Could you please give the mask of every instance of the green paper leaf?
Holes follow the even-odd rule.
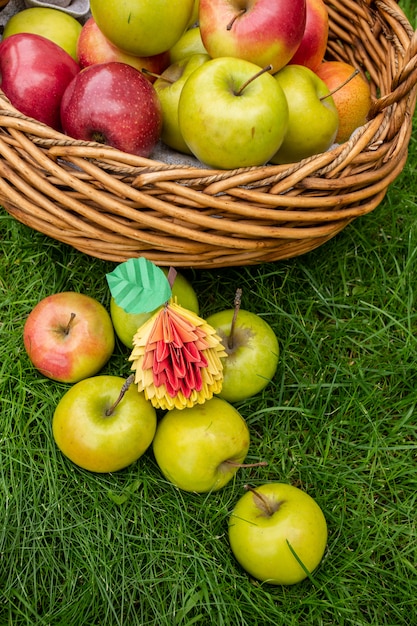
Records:
[[[143,257],[130,259],[120,264],[110,273],[105,275],[112,295],[118,305],[124,309],[127,313],[137,314],[150,312],[162,305],[170,299],[171,295],[171,288],[168,280],[161,268]]]

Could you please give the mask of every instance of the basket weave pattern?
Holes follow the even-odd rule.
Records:
[[[159,265],[207,268],[256,264],[293,257],[310,251],[336,235],[354,219],[371,211],[380,204],[389,186],[401,172],[406,161],[416,99],[417,69],[417,36],[394,0],[326,0],[330,21],[330,32],[326,59],[346,61],[366,73],[371,83],[373,104],[369,120],[349,141],[324,153],[295,164],[248,168],[231,171],[205,169],[196,165],[172,164],[136,157],[105,146],[73,140],[17,112],[0,91],[0,204],[19,221],[89,255],[118,262],[142,255]]]

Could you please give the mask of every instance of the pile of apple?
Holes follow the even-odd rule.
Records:
[[[229,309],[215,313],[206,320],[221,337],[228,354],[224,364],[224,382],[221,394],[191,408],[169,410],[160,416],[134,383],[134,374],[127,378],[99,373],[113,355],[116,336],[125,347],[132,348],[135,331],[154,313],[128,313],[111,297],[110,312],[96,299],[78,292],[62,292],[45,297],[32,309],[25,322],[23,333],[24,346],[31,362],[44,376],[71,385],[57,404],[52,421],[54,441],[65,456],[80,467],[98,473],[118,471],[139,460],[152,445],[154,457],[164,477],[176,487],[189,492],[205,493],[220,490],[234,477],[240,468],[266,465],[265,462],[244,465],[250,442],[250,432],[247,423],[232,403],[258,394],[273,377],[277,368],[279,350],[278,341],[270,325],[254,313],[240,309]],[[255,488],[246,485],[246,493],[238,501],[229,518],[229,536],[232,552],[244,569],[257,578],[275,584],[292,584],[305,578],[321,561],[327,541],[327,525],[321,509],[310,496],[294,486],[273,482]],[[178,272],[172,287],[172,297],[197,314],[199,310],[198,298],[189,281]]]
[[[117,0],[91,0],[91,16],[83,26],[70,16],[57,9],[31,8],[16,14],[6,26],[0,49],[1,88],[17,110],[77,139],[105,143],[126,152],[149,158],[159,141],[178,152],[193,155],[206,166],[221,169],[295,162],[327,150],[335,143],[346,141],[355,129],[365,123],[371,103],[369,84],[353,67],[340,61],[324,62],[329,26],[325,0],[257,0],[250,2],[235,0],[175,0],[141,3],[131,0],[121,3]]]

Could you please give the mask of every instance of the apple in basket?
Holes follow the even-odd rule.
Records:
[[[156,81],[154,85],[159,97],[163,114],[163,122],[161,138],[164,143],[173,149],[179,152],[189,154],[191,152],[184,140],[179,127],[178,113],[179,101],[183,87],[189,76],[199,67],[210,59],[209,55],[205,54],[192,54],[191,56],[187,56],[171,64]]]
[[[372,97],[369,83],[365,79],[351,64],[341,61],[331,61],[322,63],[316,72],[321,79],[333,93],[333,97],[339,116],[339,126],[335,142],[342,143],[348,140],[353,132],[359,127],[366,123],[368,114],[372,103]]]
[[[152,85],[141,72],[129,65],[118,62],[108,62],[89,66],[81,70],[66,89],[61,102],[61,119],[64,132],[75,139],[93,141],[109,145],[122,151],[144,157],[149,157],[160,137],[162,126],[162,115],[160,102]]]
[[[303,36],[300,44],[295,53],[289,62],[291,64],[303,65],[315,71],[323,60],[327,46],[329,26],[328,12],[324,0],[306,0],[306,24]]]
[[[14,107],[24,115],[46,124],[56,130],[61,130],[60,105],[63,94],[68,85],[80,70],[79,66],[73,58],[62,48],[52,41],[40,35],[31,33],[18,33],[8,37],[0,43],[0,63],[1,89]]]
[[[271,65],[275,73],[290,60],[300,43],[304,32],[306,17],[306,0],[254,0],[250,2],[243,2],[239,0],[200,0],[199,19],[200,30],[204,46],[211,57],[236,57],[250,61],[262,67]]]
[[[282,142],[287,129],[288,117],[288,105],[282,90],[272,75],[258,66],[246,60],[230,57],[220,57],[208,61],[195,70],[187,79],[182,89],[178,107],[179,126],[183,139],[192,153],[205,165],[220,169],[232,169],[242,167],[263,165],[275,154]]]
[[[83,24],[77,43],[77,50],[78,62],[82,68],[95,64],[114,61],[122,62],[130,65],[140,71],[144,68],[153,73],[159,75],[167,68],[170,63],[170,53],[166,51],[154,56],[146,57],[140,57],[125,53],[110,42],[104,35],[98,27],[93,17],[91,17]],[[144,74],[152,83],[156,78],[149,74]]]
[[[111,318],[105,307],[94,298],[77,292],[62,292],[48,296],[40,301],[32,310],[26,320],[23,331],[24,346],[31,362],[44,376],[61,382],[72,383],[96,374],[109,360],[114,349],[115,337]]]
[[[34,6],[15,13],[10,17],[5,26],[3,34],[3,40],[11,35],[23,32],[29,32],[44,36],[59,45],[65,50],[78,62],[76,50],[77,43],[82,27],[80,22],[71,15],[63,11],[49,7],[36,7]]]
[[[200,27],[196,26],[187,30],[169,51],[170,59],[170,63],[172,64],[186,57],[196,54],[208,54],[201,39]]]
[[[283,90],[288,101],[289,113],[288,129],[281,145],[275,156],[271,159],[272,163],[282,164],[296,162],[329,149],[335,141],[339,123],[339,116],[334,101],[326,84],[309,68],[299,65],[288,65],[275,74],[275,78]]]
[[[194,6],[194,0],[156,0],[145,2],[138,2],[138,0],[90,0],[91,13],[104,35],[115,45],[130,54],[138,56],[151,56],[169,50],[181,36],[186,29],[192,17]]]

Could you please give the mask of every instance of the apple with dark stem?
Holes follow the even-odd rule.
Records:
[[[85,379],[72,386],[59,401],[54,413],[52,425],[54,439],[58,447],[66,457],[79,466],[89,471],[102,473],[118,471],[128,466],[140,458],[151,444],[156,430],[156,413],[154,408],[137,389],[133,382],[133,375],[126,379],[116,376],[97,376]]]
[[[173,409],[167,412],[159,422],[153,443],[153,452],[158,465],[166,479],[182,490],[200,493],[220,490],[232,479],[241,467],[245,467],[244,460],[248,452],[250,440],[249,430],[245,421],[237,410],[230,404],[224,400],[215,397],[201,404],[197,404],[191,408]],[[266,465],[265,461],[254,465]]]
[[[76,292],[62,292],[45,297],[32,309],[25,322],[23,333],[24,346],[33,365],[45,376],[61,382],[73,383],[96,374],[106,364],[113,352],[115,343],[115,336],[110,315],[102,304],[92,297]]]
[[[306,19],[306,0],[200,0],[199,17],[199,26],[204,46],[211,57],[234,57],[247,60],[261,67],[272,65],[272,72],[277,72],[290,60],[300,43],[304,32]]]
[[[277,89],[278,83],[269,72],[270,66],[262,68],[246,60],[229,57],[208,60],[190,74],[181,91],[178,108],[179,129],[186,144],[195,157],[207,166],[220,169],[231,169],[265,164],[279,148],[285,136],[288,120],[288,104],[281,88]]]
[[[122,151],[144,157],[149,157],[159,140],[162,127],[162,116],[161,107],[157,94],[148,79],[139,71],[127,64],[118,62],[109,62],[89,66],[81,70],[65,90],[61,103],[61,116],[62,126],[66,134],[76,139],[98,142],[112,146]]]
[[[241,290],[237,289],[234,309],[230,309],[211,314],[206,320],[217,332],[228,355],[223,364],[224,379],[220,397],[230,402],[237,402],[253,396],[263,390],[275,375],[277,368],[279,356],[279,347],[278,340],[271,326],[257,314],[241,309]]]
[[[246,492],[236,503],[229,520],[229,540],[232,551],[238,562],[250,575],[263,582],[276,585],[291,585],[302,581],[314,571],[322,560],[327,541],[327,525],[323,512],[315,500],[310,495],[298,488],[288,484],[274,482],[262,485],[256,488],[246,485]]]

